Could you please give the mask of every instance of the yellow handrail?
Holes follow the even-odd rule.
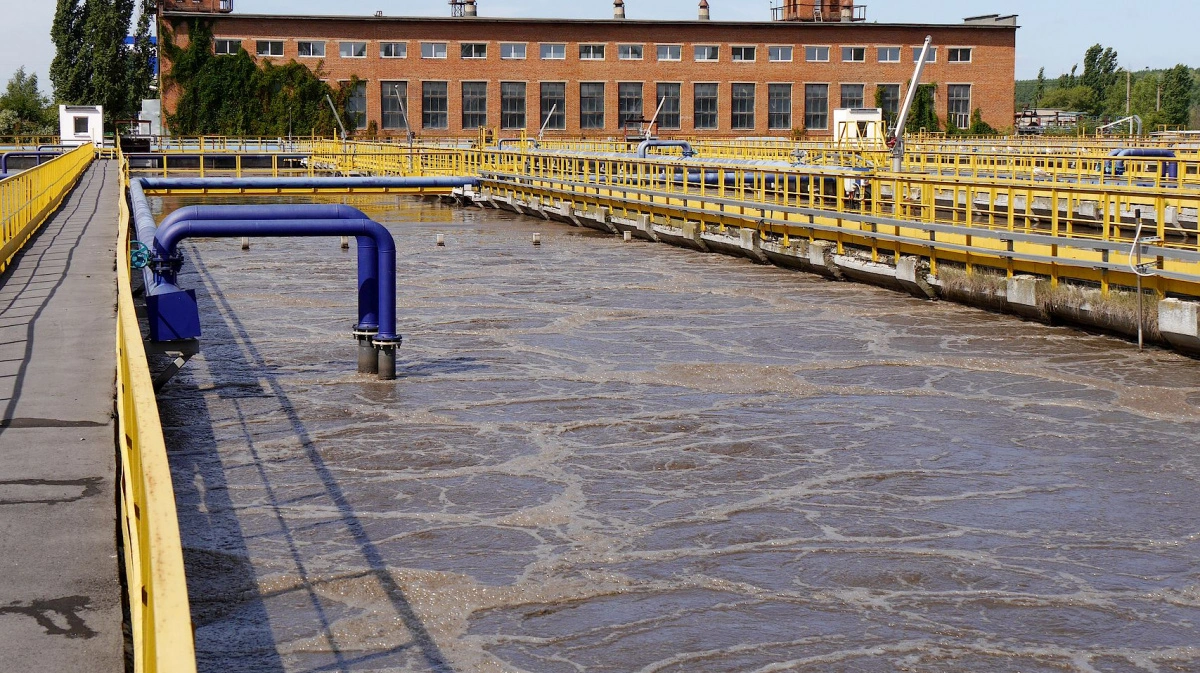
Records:
[[[132,636],[135,673],[194,673],[197,668],[174,493],[156,400],[133,300],[128,255],[129,246],[130,211],[125,197],[128,185],[128,168],[121,158],[121,196],[119,204],[117,329],[116,333],[118,436],[121,465],[120,503]]]
[[[58,207],[95,156],[90,143],[55,158],[45,163],[7,178],[0,180],[0,258],[0,272],[7,268],[12,259],[46,220]]]

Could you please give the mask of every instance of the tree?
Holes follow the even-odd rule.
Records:
[[[911,133],[918,132],[923,129],[932,132],[940,131],[940,124],[936,109],[935,100],[936,84],[920,84],[917,89],[906,125],[906,132]]]
[[[1039,69],[1033,100],[1033,107],[1035,108],[1039,107],[1041,99],[1042,99],[1046,92],[1046,87],[1045,68],[1043,67]]]
[[[126,108],[132,112],[140,110],[142,100],[150,97],[154,75],[153,71],[154,51],[150,33],[151,21],[156,14],[155,0],[142,0],[139,17],[132,47],[127,54],[126,73],[127,97]]]
[[[1056,89],[1047,93],[1042,103],[1044,107],[1069,111],[1082,112],[1087,112],[1094,109],[1097,103],[1095,92],[1090,88],[1083,85],[1069,88]]]
[[[971,124],[969,128],[969,134],[977,136],[990,135],[999,135],[998,131],[988,123],[983,120],[981,108],[976,108],[973,112],[971,118]]]
[[[50,67],[50,77],[56,101],[67,104],[84,104],[89,95],[88,88],[91,77],[90,67],[93,62],[85,39],[86,5],[81,4],[82,0],[58,0],[50,36],[57,52]]]
[[[142,42],[129,49],[125,43],[133,11],[135,0],[58,0],[51,36],[56,48],[56,55],[51,68],[55,97],[60,103],[103,105],[107,121],[133,116],[140,107],[140,100],[149,86],[149,67],[152,50],[149,40],[151,11],[139,24],[139,36]],[[143,0],[143,7],[151,7],[154,2]],[[132,102],[136,95],[137,103]]]
[[[106,121],[130,117],[133,113],[129,108],[128,70],[125,42],[132,14],[134,0],[87,0],[86,9],[85,38],[89,43],[92,59],[92,74],[90,90],[90,104],[104,105]]]
[[[1193,98],[1193,81],[1190,69],[1186,65],[1180,64],[1166,71],[1162,80],[1162,123],[1178,126],[1186,126],[1190,120],[1190,110]]]
[[[42,127],[48,122],[47,111],[50,101],[39,91],[37,73],[27,75],[22,65],[13,75],[8,82],[4,93],[0,98],[0,109],[8,110],[14,113],[17,124],[33,127]]]

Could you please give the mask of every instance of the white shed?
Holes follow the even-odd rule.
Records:
[[[104,138],[103,123],[103,106],[60,105],[60,132],[62,145],[80,145],[91,142],[98,147],[102,146]]]

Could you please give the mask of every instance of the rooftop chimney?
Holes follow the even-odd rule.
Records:
[[[699,5],[699,20],[705,21],[710,20],[710,10],[708,0],[700,0]]]
[[[477,6],[475,0],[466,0],[465,15],[467,17],[477,17]]]
[[[614,5],[613,16],[614,19],[625,19],[626,17],[625,13],[624,0],[614,0],[613,7]]]

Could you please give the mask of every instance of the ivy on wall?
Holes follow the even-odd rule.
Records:
[[[338,126],[325,98],[329,94],[344,122],[348,119],[346,108],[350,95],[360,80],[353,78],[336,89],[321,81],[321,62],[315,72],[294,60],[279,66],[267,60],[259,63],[242,48],[236,55],[215,55],[212,48],[211,23],[203,20],[185,21],[190,42],[186,48],[179,48],[169,30],[161,30],[162,53],[171,64],[170,71],[164,74],[165,91],[176,90],[177,102],[174,111],[167,114],[166,121],[171,131],[179,135],[217,135],[240,136],[334,135]]]

